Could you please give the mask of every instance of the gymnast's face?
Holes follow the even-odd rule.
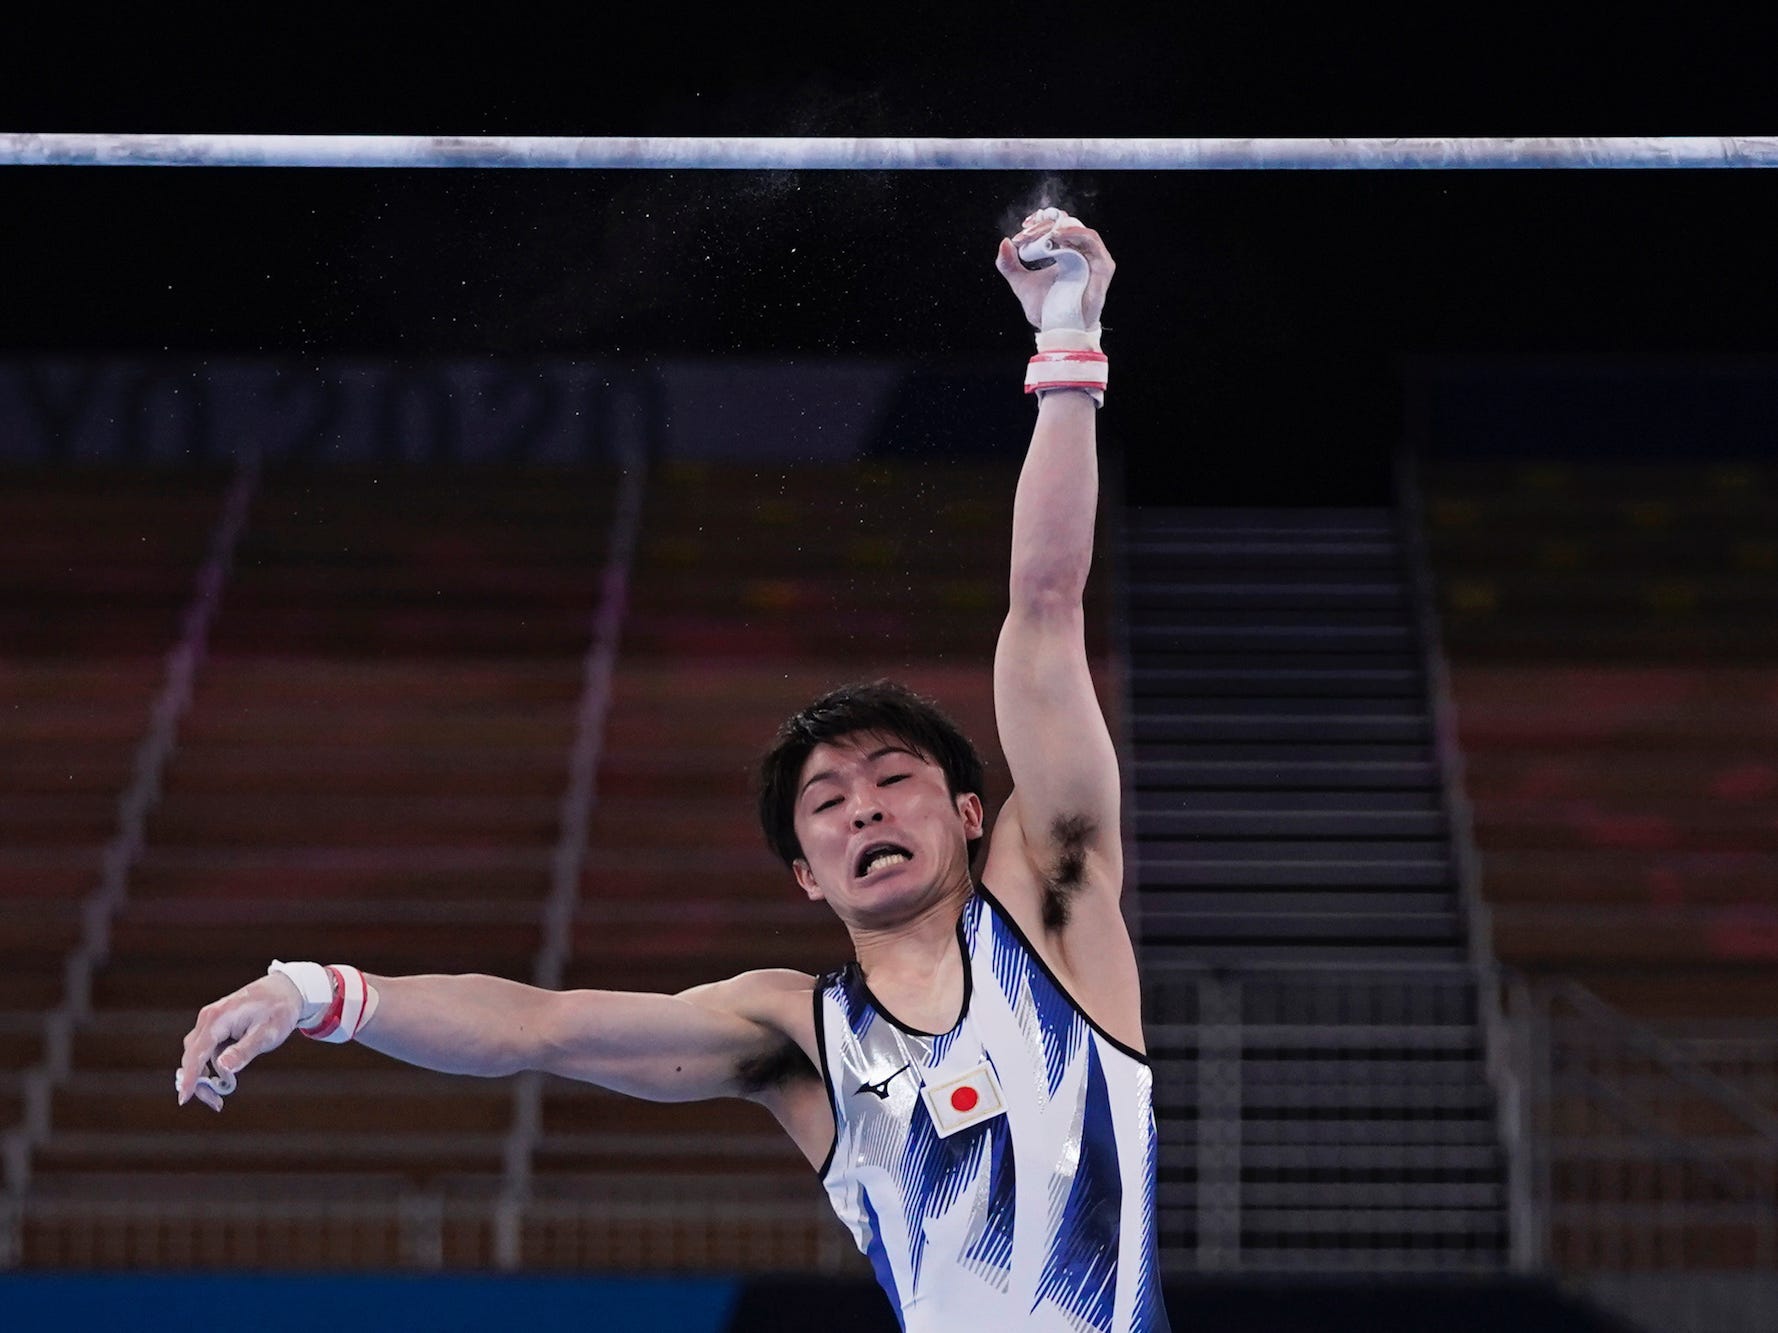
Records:
[[[870,925],[882,924],[922,907],[968,877],[967,841],[982,835],[982,804],[973,792],[952,796],[943,769],[923,758],[897,737],[876,733],[859,733],[815,746],[800,771],[794,825],[804,856],[794,864],[798,882],[811,899],[827,901],[844,921]]]

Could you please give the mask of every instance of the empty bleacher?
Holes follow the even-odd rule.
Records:
[[[1440,463],[1428,472],[1426,515],[1495,950],[1508,969],[1527,1093],[1519,1114],[1534,1154],[1535,1207],[1525,1227],[1532,1257],[1587,1279],[1600,1295],[1661,1327],[1766,1328],[1778,1303],[1778,1045],[1770,1020],[1778,1001],[1778,926],[1772,886],[1778,875],[1778,541],[1778,477],[1769,466]],[[1728,1301],[1712,1285],[1726,1276],[1748,1279]]]
[[[1778,480],[1769,468],[1446,464],[1429,475],[1427,519],[1489,899],[1501,958],[1525,970],[1576,977],[1633,1014],[1654,1018],[1764,1016],[1778,1001],[1778,922],[1773,921],[1771,886],[1778,874],[1778,540]]]

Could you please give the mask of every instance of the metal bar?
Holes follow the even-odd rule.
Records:
[[[1125,139],[1044,138],[620,137],[23,133],[0,133],[0,165],[404,168],[711,169],[762,170],[1474,170],[1723,168],[1778,167],[1778,136],[1684,137],[1129,138]]]

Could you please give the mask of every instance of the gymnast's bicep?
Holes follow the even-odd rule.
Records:
[[[773,1005],[758,1003],[756,973],[675,994],[588,990],[559,992],[551,1002],[542,1029],[540,1069],[650,1101],[677,1102],[722,1097],[750,1097],[799,1074],[808,1062],[799,1044],[774,1021]]]

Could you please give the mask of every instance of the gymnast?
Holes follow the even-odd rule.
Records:
[[[486,975],[374,977],[349,966],[275,962],[267,975],[202,1009],[186,1039],[175,1094],[219,1110],[243,1069],[297,1031],[326,1042],[353,1040],[422,1068],[490,1077],[538,1069],[656,1102],[738,1097],[766,1106],[809,1161],[908,1330],[1165,1330],[1156,1260],[1156,1138],[1135,955],[1122,915],[1118,762],[1088,674],[1082,599],[1091,559],[1097,492],[1095,418],[1107,381],[1098,325],[1114,264],[1097,233],[1058,209],[1041,209],[1000,245],[996,262],[1038,333],[1025,387],[1037,397],[1036,427],[1016,486],[1009,605],[994,659],[995,717],[1015,789],[1000,812],[978,883],[971,874],[984,833],[982,763],[970,742],[928,701],[888,681],[833,690],[784,722],[760,768],[758,807],[766,841],[810,900],[826,902],[849,931],[856,959],[820,978],[785,969],[757,970],[672,995],[586,990],[554,992]]]

